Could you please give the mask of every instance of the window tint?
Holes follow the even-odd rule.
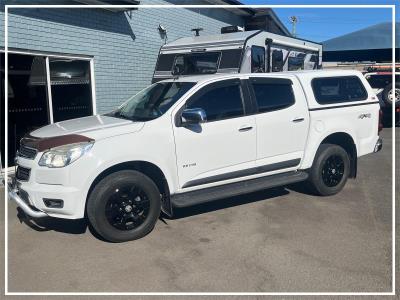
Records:
[[[172,66],[175,58],[175,54],[160,54],[158,60],[156,70],[157,71],[170,71],[172,70]]]
[[[264,112],[276,110],[285,108],[290,106],[295,103],[295,101],[291,83],[289,80],[272,79],[268,80],[253,79],[251,80],[259,112]]]
[[[203,109],[206,113],[207,121],[215,121],[230,118],[242,116],[244,115],[244,112],[241,94],[241,90],[239,84],[232,83],[231,85],[219,86],[212,88],[204,93],[198,95],[198,97],[194,96],[194,100],[188,103],[187,108],[199,108]]]
[[[272,72],[278,72],[283,70],[283,51],[281,50],[273,50],[272,55]]]
[[[176,56],[173,69],[173,74],[178,75],[208,74],[217,72],[219,60],[222,52],[203,52],[201,53],[195,53],[181,54]]]
[[[315,97],[318,103],[323,104],[327,104],[345,102],[358,101],[367,99],[368,95],[362,83],[358,77],[354,76],[346,76],[344,77],[316,78],[312,80],[312,86]]]
[[[252,46],[251,53],[251,72],[254,73],[261,73],[265,72],[265,51],[264,47],[254,46]]]
[[[222,50],[221,52],[222,54],[219,67],[220,69],[229,68],[239,68],[239,64],[241,59],[242,51],[243,50],[239,48],[237,49],[232,49]]]

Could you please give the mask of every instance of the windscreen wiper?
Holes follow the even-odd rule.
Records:
[[[133,118],[128,116],[124,114],[123,115],[120,111],[116,111],[118,112],[115,112],[113,116],[117,118],[119,118],[134,121],[131,119]]]

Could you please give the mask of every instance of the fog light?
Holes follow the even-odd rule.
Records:
[[[53,208],[63,208],[63,200],[59,199],[55,199],[43,198],[43,201],[46,206],[46,207]]]

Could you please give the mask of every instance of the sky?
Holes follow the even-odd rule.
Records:
[[[298,37],[315,41],[320,42],[371,26],[383,22],[391,22],[392,18],[392,13],[391,8],[274,8],[275,12],[287,28],[291,31],[293,26],[289,21],[289,17],[296,16],[298,20],[296,28],[296,34]],[[299,5],[324,4],[396,4],[396,0],[382,0],[378,1],[366,0],[362,1],[354,0],[322,0],[318,1],[312,0],[253,0],[242,0],[242,4],[255,4],[286,5],[295,4]],[[397,21],[400,21],[400,7],[398,4],[396,8]]]

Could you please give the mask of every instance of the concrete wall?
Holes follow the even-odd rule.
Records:
[[[95,60],[95,73],[97,104],[97,113],[103,113],[110,110],[150,83],[159,49],[165,41],[159,33],[157,28],[160,23],[168,29],[168,42],[191,34],[190,29],[196,27],[204,28],[203,34],[212,34],[219,33],[222,26],[233,25],[243,25],[243,19],[223,9],[192,9],[172,8],[168,9],[142,8],[128,13],[120,12],[116,13],[98,9],[63,9],[59,8],[45,9],[34,8],[24,9],[10,9],[9,20],[9,47],[48,52],[88,55],[93,56]],[[142,4],[171,4],[175,1],[155,0],[157,1],[141,1]],[[0,12],[0,30],[4,32],[4,12]],[[0,43],[4,46],[4,36],[0,34]]]

